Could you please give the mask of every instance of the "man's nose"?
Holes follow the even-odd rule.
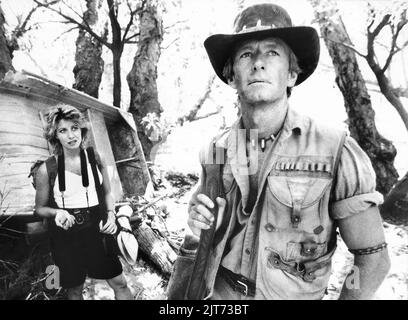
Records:
[[[264,62],[262,58],[262,55],[258,53],[259,54],[254,55],[253,67],[253,71],[265,70],[265,66]]]

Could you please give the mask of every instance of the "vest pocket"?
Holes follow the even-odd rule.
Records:
[[[331,179],[321,177],[301,176],[270,175],[268,178],[268,186],[271,193],[270,200],[275,203],[274,208],[282,208],[277,212],[271,212],[268,214],[282,215],[285,211],[289,216],[289,224],[294,228],[300,227],[312,232],[320,223],[319,215],[320,215],[318,203],[325,194],[331,183]],[[283,221],[282,217],[275,217]]]
[[[295,260],[296,261],[305,261],[316,258],[320,257],[323,253],[326,247],[326,242],[321,243],[313,242],[315,241],[293,242],[292,241],[287,243],[286,258],[289,261]]]

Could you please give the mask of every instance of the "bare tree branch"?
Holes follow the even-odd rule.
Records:
[[[46,78],[48,78],[49,77],[47,73],[46,73],[42,67],[31,55],[29,51],[24,51],[24,52],[28,57],[34,64],[39,70],[42,76]]]
[[[65,19],[67,23],[71,23],[76,25],[82,30],[86,31],[101,43],[110,49],[112,48],[112,44],[107,41],[102,37],[94,32],[90,26],[85,22],[86,23],[79,22],[73,18],[56,9],[52,7],[48,7],[48,3],[43,3],[37,0],[34,0],[35,4],[36,3],[40,6],[45,7],[52,11],[56,13]]]
[[[393,93],[399,97],[403,97],[408,98],[408,88],[399,87],[394,89],[393,88]]]
[[[392,34],[392,41],[390,51],[386,61],[382,69],[382,72],[386,72],[385,71],[389,66],[391,62],[393,56],[398,52],[396,49],[396,45],[399,34],[402,29],[408,22],[407,20],[403,21],[403,20],[398,23],[395,31],[394,32],[394,28],[391,24],[390,26]]]
[[[379,33],[382,28],[388,23],[389,19],[389,15],[385,16],[384,16],[382,20],[378,26],[376,27],[374,31],[370,31],[370,27],[367,27],[367,54],[366,59],[369,65],[375,74],[376,73],[384,73],[380,71],[382,70],[378,64],[374,48],[374,41],[376,37]],[[370,26],[372,25],[371,23]]]
[[[378,35],[385,25],[386,25],[390,22],[391,14],[386,14],[376,28],[372,31],[370,30],[370,26],[372,26],[372,24],[370,24],[367,28],[368,34],[369,34],[374,38]]]
[[[140,34],[139,32],[134,34],[133,35],[128,37],[129,38],[124,39],[124,43],[137,43],[137,41],[131,42],[130,40],[134,38],[139,36]]]
[[[367,27],[367,29],[370,29],[371,28],[375,21],[375,15],[374,13],[371,21]]]
[[[14,36],[18,38],[19,37],[26,31],[26,27],[33,14],[39,7],[40,6],[35,6],[37,7],[33,7],[28,14],[22,24],[17,26],[14,30],[13,32]]]
[[[179,118],[176,122],[180,125],[182,126],[186,121],[190,121],[190,122],[198,119],[197,114],[206,100],[207,100],[210,95],[212,88],[214,82],[216,78],[214,74],[209,80],[207,86],[207,88],[204,94],[198,101],[192,109],[185,115]],[[214,113],[213,114],[214,114],[220,112],[218,111]],[[207,115],[209,116],[212,115],[212,114]],[[202,118],[201,116],[200,119]]]
[[[54,42],[58,41],[62,36],[76,29],[78,29],[78,26],[75,26],[67,30],[62,33],[56,38],[52,41]]]
[[[219,113],[218,109],[217,111],[212,112],[202,116],[197,116],[195,117],[191,120],[189,121],[191,122],[204,119],[205,118],[207,118],[211,116],[219,114]]]
[[[187,20],[181,20],[183,21],[178,21],[174,23],[171,25],[164,27],[164,30],[168,31],[167,30],[172,28],[177,25],[180,24],[187,22],[189,21]]]
[[[18,39],[24,35],[27,31],[31,30],[34,25],[38,25],[39,24],[35,24],[29,27],[27,27],[27,26],[31,19],[33,14],[38,10],[41,6],[37,4],[37,5],[32,8],[24,19],[23,19],[22,15],[17,17],[18,23],[17,25],[12,32],[11,35],[10,39],[7,40],[7,45],[10,51],[10,55],[12,55],[14,51],[19,49]],[[48,3],[47,2],[47,6],[50,6],[62,0],[55,0]]]
[[[76,15],[80,18],[79,19],[83,20],[83,13],[81,14],[77,12],[74,8],[65,1],[64,0],[60,0],[62,3]]]
[[[180,39],[180,37],[178,37],[176,38],[169,43],[166,47],[163,47],[160,49],[164,50],[168,49],[171,45]]]
[[[366,55],[363,54],[356,49],[356,48],[345,43],[339,42],[329,38],[324,38],[327,40],[338,45],[342,46],[351,50],[357,54],[358,55],[364,58],[366,58]]]
[[[126,42],[126,37],[129,31],[132,24],[133,24],[134,16],[137,14],[138,10],[139,9],[134,10],[132,9],[130,4],[128,0],[127,0],[127,4],[130,14],[129,22],[128,23],[124,31],[122,39],[122,42]]]
[[[408,40],[401,46],[396,46],[396,51],[395,53],[399,52],[406,48],[408,45]]]

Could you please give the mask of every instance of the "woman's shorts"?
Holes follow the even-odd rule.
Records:
[[[60,283],[63,288],[71,288],[83,284],[87,276],[97,279],[111,279],[121,274],[123,270],[119,259],[114,249],[116,241],[113,236],[100,233],[99,228],[99,219],[94,219],[99,216],[98,207],[90,207],[90,213],[93,218],[92,224],[88,227],[74,232],[53,226],[51,234],[51,248],[54,261],[58,267],[60,272]]]

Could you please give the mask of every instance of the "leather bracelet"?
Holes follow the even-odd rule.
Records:
[[[387,243],[385,242],[382,243],[376,246],[366,248],[358,249],[348,249],[352,254],[357,255],[367,255],[379,252],[383,250],[387,247]]]

